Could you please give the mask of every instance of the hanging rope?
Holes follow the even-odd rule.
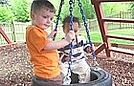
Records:
[[[54,31],[57,31],[58,24],[60,19],[61,10],[64,3],[64,0],[61,0],[59,7],[59,9],[57,17],[56,25]],[[56,37],[56,33],[53,38],[54,41]]]
[[[80,11],[82,15],[82,20],[83,20],[86,31],[88,40],[91,47],[93,46],[91,40],[89,32],[87,23],[86,22],[86,18],[84,14],[84,13],[81,2],[82,1],[78,0],[78,5],[80,9]],[[96,59],[96,55],[94,51],[95,50],[92,50],[92,54],[94,63],[94,66],[98,66],[99,65]]]

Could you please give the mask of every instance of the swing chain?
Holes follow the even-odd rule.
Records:
[[[86,29],[87,34],[90,45],[92,46],[92,45],[89,33],[88,27],[86,21],[86,20],[82,6],[82,4],[80,0],[78,0],[78,6],[80,7],[80,11],[82,15],[82,20],[83,18],[84,25]]]
[[[54,31],[57,31],[58,24],[60,19],[61,10],[64,3],[64,0],[61,0],[59,7],[59,9],[57,17],[56,25]],[[56,33],[55,32],[53,39],[54,41],[56,37]]]
[[[70,15],[70,30],[73,30],[73,0],[71,0],[69,1],[70,9],[69,7]],[[72,41],[69,45],[70,49],[69,56],[70,58],[68,62],[69,66],[68,69],[68,73],[67,76],[70,72],[71,74],[71,70],[72,58],[71,60],[72,54],[72,50],[73,46]]]
[[[80,0],[78,0],[78,5],[80,9],[81,15],[82,13],[82,17],[84,24],[84,25],[86,29],[87,37],[89,41],[89,43],[91,46],[92,47],[93,46],[91,40],[89,33],[88,26],[87,25],[86,18],[84,14],[83,7],[82,9],[82,4]],[[93,62],[93,63],[95,67],[99,65],[96,58],[96,54],[95,54],[94,50],[92,50]]]
[[[73,0],[70,0],[69,2],[70,6],[69,10],[70,12],[70,30],[73,30]]]

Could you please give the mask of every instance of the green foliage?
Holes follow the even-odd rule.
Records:
[[[103,5],[102,3],[103,10],[105,15],[111,15],[116,14],[121,12],[119,11],[127,11],[128,9],[128,4],[126,3],[104,3]]]
[[[21,22],[26,22],[30,21],[29,14],[29,7],[30,7],[28,2],[25,0],[11,0],[12,11],[14,15],[14,20]]]
[[[130,9],[128,10],[134,11],[134,2],[131,2],[129,5]]]
[[[84,11],[84,13],[87,19],[94,19],[95,17],[95,12],[93,7],[89,1],[90,0],[81,0],[83,9]],[[77,13],[77,12],[79,8],[78,9],[74,9],[76,10],[75,13],[76,15]],[[80,13],[80,15],[81,15],[81,14]]]
[[[11,10],[7,7],[0,7],[0,21],[2,22],[11,21],[12,19],[12,15]]]
[[[95,18],[95,13],[93,8],[90,2],[88,1],[90,0],[81,0],[82,6],[84,13],[84,14],[87,19],[91,19]],[[64,0],[64,4],[63,4],[60,17],[61,22],[65,16],[70,15],[69,6],[70,8],[69,1],[70,0]],[[82,16],[80,12],[80,9],[78,5],[78,1],[76,0],[75,1],[73,9],[73,15],[77,17],[79,17],[80,21],[82,22]],[[58,13],[60,2],[60,0],[54,1],[56,0],[53,0],[50,2],[54,3],[55,6],[57,10],[56,16]]]
[[[9,4],[9,0],[0,0],[0,5],[3,6],[8,6]]]
[[[11,6],[3,8],[0,8],[0,21],[9,21],[12,19],[12,15],[14,20],[22,22],[26,22],[30,21],[29,15],[30,11],[30,7],[31,3],[33,0],[2,0],[4,1],[11,4]],[[103,7],[105,15],[111,15],[119,13],[121,11],[128,11],[126,10],[131,9],[132,12],[134,9],[134,3],[129,4],[121,3],[106,3],[101,5],[103,5]],[[91,4],[90,0],[81,0],[82,5],[84,12],[86,18],[89,19],[94,19],[96,16],[94,9]],[[70,14],[69,9],[69,0],[64,0],[64,4],[62,8],[60,17],[60,21],[62,21],[65,16]],[[73,0],[75,1],[75,4],[73,10],[73,15],[77,17],[79,17],[79,18],[82,23],[82,20],[80,10],[78,5],[78,1],[77,0]],[[56,16],[57,14],[58,14],[58,10],[61,0],[50,0],[48,1],[52,2],[55,7],[57,11]],[[56,17],[55,15],[54,19],[54,23],[56,21]],[[9,9],[10,8],[12,9]]]
[[[133,12],[132,15],[133,20],[134,18],[134,2],[131,2],[129,5],[129,10]]]

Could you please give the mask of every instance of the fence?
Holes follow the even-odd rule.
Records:
[[[108,23],[108,28],[109,30],[118,29],[133,29],[134,28],[134,24],[132,23],[122,23],[110,22],[112,23]],[[118,14],[107,16],[107,18],[115,18],[128,19],[134,19],[134,12],[128,12],[120,11]]]
[[[24,41],[25,37],[25,31],[26,27],[31,23],[26,23],[14,22],[10,23],[6,22],[2,22],[1,24],[0,22],[0,26],[4,31],[10,40],[11,42],[15,42]],[[4,38],[3,39],[2,35],[0,35],[0,44],[6,44],[6,42]]]
[[[4,31],[7,35],[11,41],[12,42],[25,42],[25,36],[26,28],[29,24],[30,26],[30,21],[29,23],[25,23],[17,22],[13,21],[12,23],[5,22],[1,22],[0,25],[0,26]],[[132,29],[134,28],[134,24],[132,23],[128,24],[130,23],[121,23],[111,22],[113,23],[108,23],[108,28],[109,30],[120,29]],[[99,28],[97,19],[91,19],[93,20],[89,20],[87,21],[88,27],[90,31],[90,32],[97,31],[98,33],[99,29]],[[134,14],[134,12],[120,12],[120,13],[115,15],[109,16],[106,17],[112,17],[114,16],[116,18],[125,18],[123,19],[128,18],[133,19],[133,15],[131,14]],[[56,35],[58,36],[55,37],[59,37],[59,34],[61,38],[63,36],[62,32],[63,34],[62,29],[62,25],[58,25],[58,33],[61,33]],[[0,45],[4,44],[8,44],[7,43],[3,37],[2,36],[1,34],[0,36]],[[55,24],[54,24],[48,29],[48,33],[49,32],[53,29],[55,28]],[[81,23],[81,31],[83,31],[85,29],[83,23]]]
[[[26,27],[32,23],[28,22],[30,23],[15,22],[15,21],[11,23],[6,22],[2,22],[0,23],[0,27],[1,27],[3,31],[4,29],[4,31],[8,37],[11,41],[12,42],[25,42],[25,39]],[[88,22],[91,23],[88,25],[92,24],[91,25],[89,28],[97,29],[96,28],[98,27],[97,22],[96,20],[92,20]],[[60,37],[63,37],[64,33],[63,35],[62,29],[62,25],[60,25],[62,24],[58,25],[58,33],[59,33],[61,34],[57,34],[56,38],[57,37],[60,35]],[[3,37],[4,36],[0,35],[0,45],[5,44],[7,43]],[[47,28],[48,32],[50,32],[55,28],[55,23],[53,23],[53,24],[48,30]],[[84,27],[83,23],[81,23],[81,24],[82,27],[81,31],[85,29],[83,29]]]

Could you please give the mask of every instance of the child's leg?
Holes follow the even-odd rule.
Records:
[[[63,63],[60,63],[61,73],[63,80],[62,79],[62,84],[67,85],[71,83],[71,77],[70,79],[71,74],[72,73],[68,72],[68,68],[69,66],[67,62]]]
[[[71,83],[71,79],[70,76],[65,76],[63,79],[63,80],[62,84],[65,85],[69,85]]]
[[[79,83],[86,83],[90,81],[90,67],[88,68],[87,69],[84,74],[79,74],[78,79],[79,77]]]
[[[90,70],[91,72],[89,65],[85,62],[87,61],[83,60],[75,64],[74,68],[72,69],[73,71],[72,72],[76,74],[78,74],[79,82],[80,83],[85,83],[90,81]]]

